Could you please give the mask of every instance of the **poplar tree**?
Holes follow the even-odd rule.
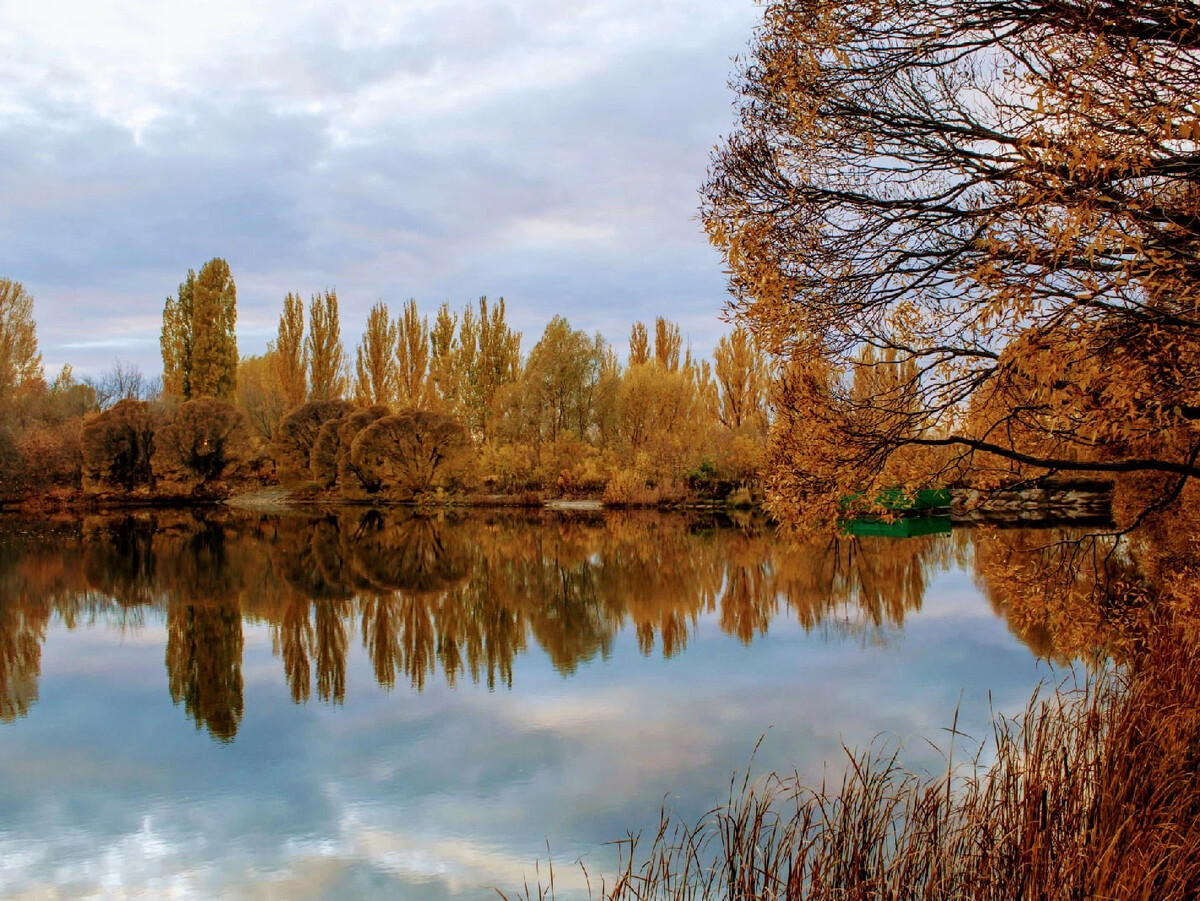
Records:
[[[397,399],[399,408],[426,409],[431,402],[430,379],[430,332],[427,320],[419,316],[415,300],[409,299],[397,321],[396,365],[398,381]]]
[[[365,406],[390,403],[396,394],[397,382],[396,356],[398,332],[396,323],[392,322],[387,306],[381,301],[372,307],[367,318],[366,329],[356,352],[356,402]]]
[[[496,396],[500,388],[518,380],[521,370],[520,347],[521,333],[511,330],[506,321],[506,309],[503,297],[490,309],[486,297],[481,297],[479,303],[478,336],[472,367],[469,375],[473,424],[483,436],[487,435]]]
[[[231,401],[235,390],[238,355],[236,340],[236,287],[228,265],[223,259],[215,258],[204,265],[197,276],[193,296],[192,327],[192,352],[189,397],[211,397]]]
[[[458,365],[459,360],[458,317],[450,311],[448,303],[443,302],[439,308],[430,336],[430,357],[429,374],[433,392],[446,412],[457,413],[460,405],[460,379]]]
[[[346,360],[341,340],[337,298],[336,291],[327,290],[321,294],[313,295],[309,308],[309,333],[305,342],[309,366],[309,400],[314,401],[340,400],[344,395],[346,386]]]
[[[672,323],[662,317],[657,317],[655,325],[654,354],[655,361],[664,369],[669,372],[675,372],[679,369],[682,340],[680,328],[677,324]]]
[[[184,400],[205,396],[229,400],[234,394],[238,356],[236,341],[236,287],[227,262],[220,258],[213,258],[201,268],[199,275],[190,269],[176,297],[168,297],[163,309],[163,325],[160,340],[164,368],[163,379],[163,394]]]
[[[163,312],[163,323],[160,341],[163,364],[163,395],[179,399],[188,399],[190,395],[190,376],[193,338],[192,333],[193,294],[196,278],[194,270],[189,270],[185,279],[179,286],[177,297],[167,297]]]
[[[308,359],[304,336],[304,305],[298,294],[289,293],[285,299],[283,312],[280,317],[276,343],[270,348],[273,352],[272,358],[277,381],[287,409],[303,404],[308,397],[307,369]]]
[[[648,332],[644,323],[637,321],[632,325],[629,343],[628,366],[641,365],[648,363],[650,357]]]
[[[719,415],[722,422],[727,428],[736,431],[744,426],[763,427],[766,421],[765,410],[767,382],[766,362],[749,332],[738,326],[730,335],[724,336],[719,340],[714,352],[715,374],[720,390]]]

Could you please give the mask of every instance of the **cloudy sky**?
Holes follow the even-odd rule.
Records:
[[[232,0],[185,3],[159,0],[0,0],[0,275],[21,281],[33,296],[47,372],[71,361],[79,372],[100,373],[119,358],[157,374],[161,305],[186,273],[216,255],[230,261],[239,290],[239,338],[243,354],[261,353],[274,330],[285,293],[338,289],[344,341],[353,348],[370,305],[383,298],[395,309],[410,296],[431,313],[442,300],[457,308],[479,295],[504,296],[528,349],[555,313],[623,345],[632,320],[665,314],[676,321],[704,355],[726,327],[718,319],[725,294],[720,262],[696,222],[697,196],[713,146],[734,122],[728,78],[761,12],[751,0],[409,0],[403,2]]]

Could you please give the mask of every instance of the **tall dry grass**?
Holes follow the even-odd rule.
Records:
[[[951,764],[943,776],[921,776],[904,770],[895,752],[854,754],[840,786],[807,787],[796,774],[732,783],[729,801],[694,824],[681,823],[664,813],[656,833],[622,841],[620,869],[602,880],[588,876],[598,898],[620,901],[659,899],[801,899],[849,901],[1068,899],[1139,899],[1168,901],[1200,898],[1200,652],[1179,630],[1163,628],[1151,637],[1135,668],[1089,677],[1084,685],[1041,693],[1016,719],[997,718],[989,763]],[[547,899],[555,896],[554,881],[521,888],[515,897]]]

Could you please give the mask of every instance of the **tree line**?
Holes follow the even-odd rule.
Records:
[[[769,362],[748,332],[739,328],[720,339],[711,361],[694,357],[678,326],[664,318],[632,325],[624,363],[603,336],[574,329],[565,317],[554,316],[527,354],[504,303],[484,297],[455,311],[445,302],[430,317],[411,299],[394,314],[382,300],[371,308],[352,354],[345,349],[336,290],[285,296],[275,338],[262,354],[238,357],[236,284],[227,262],[217,257],[186,276],[163,306],[161,341],[163,373],[157,384],[121,363],[102,380],[76,379],[68,366],[47,384],[37,347],[32,298],[15,282],[0,280],[0,477],[7,497],[54,485],[99,494],[189,495],[226,492],[237,484],[279,482],[299,490],[358,499],[406,499],[428,494],[601,496],[614,503],[639,504],[754,492],[769,419],[766,403]]]

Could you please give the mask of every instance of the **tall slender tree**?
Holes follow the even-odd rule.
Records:
[[[427,319],[419,316],[415,299],[409,299],[396,323],[398,338],[396,345],[397,401],[399,409],[426,409],[431,405],[432,395],[430,380],[430,332]]]
[[[164,306],[162,331],[160,339],[164,370],[163,379],[163,394],[184,400],[205,396],[229,400],[234,395],[238,355],[236,340],[236,286],[227,262],[220,258],[213,258],[202,267],[198,275],[191,269],[175,297],[168,297]]]
[[[672,323],[662,317],[657,317],[655,325],[654,352],[654,358],[658,365],[669,372],[675,372],[679,369],[682,340],[680,328],[677,324]]]
[[[479,312],[473,358],[467,370],[470,392],[469,413],[472,427],[482,438],[487,436],[497,393],[504,386],[518,380],[521,370],[520,342],[522,333],[513,331],[507,324],[505,302],[503,298],[489,308],[487,297],[480,297]],[[462,344],[465,351],[468,345],[464,333]],[[465,331],[468,317],[464,314],[463,325]]]
[[[430,378],[435,395],[443,411],[458,415],[461,399],[461,381],[459,363],[458,317],[450,311],[448,303],[442,302],[430,334]]]
[[[737,327],[732,333],[720,338],[714,352],[715,374],[720,389],[719,415],[722,423],[729,429],[737,431],[749,426],[760,430],[766,423],[765,405],[768,379],[765,358],[758,349],[751,334],[745,328]]]
[[[307,377],[308,357],[304,334],[305,323],[303,302],[298,294],[289,293],[285,299],[283,312],[280,317],[277,338],[273,348],[272,358],[279,387],[287,408],[291,409],[305,402],[308,396],[308,382]]]
[[[356,352],[356,375],[355,398],[358,403],[365,406],[391,403],[396,395],[397,385],[397,371],[396,358],[398,331],[397,326],[391,319],[387,305],[380,300],[369,312],[365,331]]]
[[[189,270],[185,279],[179,286],[177,296],[167,298],[164,306],[162,331],[160,341],[163,364],[163,395],[183,400],[190,398],[190,380],[193,338],[192,332],[193,314],[193,296],[196,278],[194,270]]]
[[[232,399],[236,385],[238,354],[236,339],[236,287],[227,261],[215,257],[202,267],[196,279],[193,295],[192,352],[189,397],[212,397],[224,400]]]
[[[628,365],[632,366],[645,364],[649,362],[650,356],[649,341],[647,328],[643,322],[637,321],[632,325],[629,343]]]
[[[341,339],[337,296],[335,291],[327,290],[320,294],[312,296],[309,309],[309,332],[305,344],[309,365],[309,399],[313,401],[339,400],[344,396],[346,389],[346,359]]]

